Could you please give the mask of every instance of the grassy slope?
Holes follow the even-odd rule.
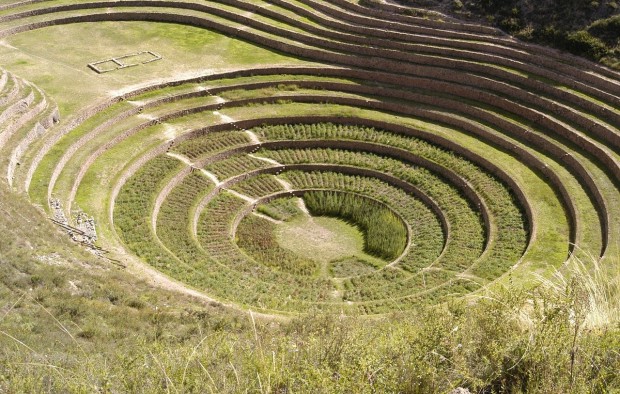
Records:
[[[2,186],[0,190],[0,228],[6,229],[0,241],[0,391],[15,392],[165,392],[176,391],[199,392],[408,392],[415,393],[444,392],[456,386],[512,392],[587,392],[620,387],[616,372],[620,366],[620,332],[611,326],[604,330],[570,323],[584,321],[586,308],[581,287],[571,286],[568,298],[562,291],[540,293],[548,303],[530,304],[531,295],[509,290],[474,305],[454,304],[449,307],[373,320],[313,315],[283,323],[255,320],[246,315],[150,287],[108,263],[98,260],[67,240],[40,211]],[[571,351],[576,353],[571,368]]]
[[[537,392],[573,392],[620,387],[616,372],[620,367],[618,321],[606,316],[607,330],[592,329],[571,323],[586,318],[585,296],[579,287],[572,286],[567,298],[555,292],[541,294],[550,303],[531,305],[532,295],[508,291],[473,306],[459,305],[377,320],[360,320],[331,316],[310,316],[285,323],[252,320],[250,316],[154,288],[114,266],[92,256],[69,241],[39,211],[22,198],[0,188],[0,392],[94,392],[247,391],[270,392],[443,392],[460,385],[475,391],[485,389]],[[122,78],[112,73],[105,87],[90,84],[83,62],[134,51],[126,45],[107,54],[101,51],[128,40],[120,28],[112,38],[96,37],[101,46],[88,55],[69,51],[70,57],[53,58],[64,50],[61,38],[51,43],[48,35],[17,36],[12,44],[30,48],[38,42],[40,50],[52,47],[43,72],[34,55],[1,46],[0,50],[10,69],[36,82],[58,100],[62,111],[72,111],[113,86],[120,87],[150,79],[146,67],[130,70]],[[178,58],[191,47],[164,56],[186,65],[191,60]],[[150,65],[173,73],[178,65],[162,62]],[[85,48],[92,36],[80,33],[77,25],[72,37],[83,37]],[[185,41],[184,30],[173,33],[192,46],[201,41]],[[148,49],[164,52],[163,46]],[[156,36],[162,32],[142,32]],[[214,70],[228,65],[215,65]]]
[[[233,68],[241,68],[258,65],[299,64],[300,61],[212,31],[188,26],[164,23],[122,22],[100,22],[94,25],[86,23],[49,27],[15,35],[9,38],[6,46],[0,46],[0,55],[4,60],[3,67],[34,83],[55,99],[59,103],[61,115],[73,114],[87,103],[116,91],[126,90],[130,86],[143,83],[205,74]],[[138,52],[144,50],[154,51],[162,56],[162,60],[144,65],[97,75],[87,67],[88,63]]]
[[[0,185],[0,228],[4,229],[0,242],[0,342],[0,391],[7,389],[26,392],[65,387],[71,390],[92,389],[107,371],[100,370],[108,358],[127,357],[143,344],[161,341],[183,342],[204,331],[234,330],[247,326],[244,319],[239,322],[239,315],[215,305],[206,305],[179,295],[152,288],[109,263],[95,257],[74,244],[49,221],[45,215],[23,198],[8,191],[5,185]]]
[[[620,4],[614,0],[586,1],[564,0],[435,0],[397,0],[400,4],[436,9],[460,19],[471,20],[496,26],[507,32],[527,41],[550,45],[600,62],[616,69],[620,68]],[[368,0],[367,3],[372,4],[373,0]]]

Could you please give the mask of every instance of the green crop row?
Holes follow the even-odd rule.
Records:
[[[237,230],[237,244],[257,262],[294,275],[309,276],[317,275],[320,267],[316,261],[298,255],[280,247],[275,236],[277,225],[254,215],[248,215],[241,223]]]
[[[164,183],[172,171],[179,168],[179,161],[166,156],[158,156],[141,167],[136,174],[129,179],[120,191],[115,203],[114,216],[114,223],[123,242],[128,248],[151,265],[165,272],[183,272],[177,270],[179,263],[176,258],[169,253],[155,240],[150,224],[152,208],[154,203],[154,195]]]
[[[191,236],[189,229],[189,224],[191,220],[191,210],[199,198],[214,188],[214,183],[199,171],[193,171],[176,187],[172,190],[161,207],[157,222],[157,234],[160,239],[166,246],[170,250],[181,260],[187,262],[191,262],[200,258],[199,250]]]
[[[172,148],[172,151],[186,156],[192,160],[195,160],[200,157],[211,155],[218,152],[227,150],[237,146],[241,146],[250,142],[247,133],[238,131],[227,131],[223,132],[218,132],[208,133],[203,136],[185,141],[182,142]]]
[[[243,174],[250,170],[266,168],[274,165],[272,164],[245,154],[237,154],[239,155],[234,155],[225,159],[211,163],[204,167],[207,170],[213,173],[221,180],[227,179],[234,176]]]
[[[276,180],[276,179],[273,175],[261,174],[238,183],[232,186],[231,189],[248,196],[257,198],[263,196],[283,191],[285,190],[282,184]]]

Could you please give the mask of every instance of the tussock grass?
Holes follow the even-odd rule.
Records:
[[[215,309],[207,313],[170,313],[169,308],[159,311],[150,303],[142,308],[149,330],[122,338],[105,333],[126,322],[114,320],[128,309],[121,305],[100,317],[100,328],[87,335],[77,334],[77,325],[90,316],[64,314],[50,303],[54,295],[41,302],[27,296],[11,298],[11,306],[0,317],[0,367],[0,389],[10,392],[199,392],[237,393],[242,392],[272,393],[277,392],[325,393],[340,392],[371,393],[375,392],[442,393],[459,386],[478,393],[609,393],[620,387],[617,371],[620,366],[620,332],[612,324],[597,330],[582,330],[575,334],[570,305],[575,302],[574,294],[564,288],[565,300],[561,303],[544,287],[533,293],[504,289],[470,303],[458,302],[438,308],[423,309],[374,320],[315,313],[280,324],[259,319],[251,313],[236,319],[222,319],[222,312]],[[45,332],[18,332],[13,324],[19,308],[28,308],[40,313],[23,315],[32,324],[47,324]],[[59,339],[46,347],[47,356],[37,344],[37,339],[50,334]],[[180,301],[173,295],[166,303]],[[121,297],[131,289],[116,292]],[[523,310],[528,310],[526,325]]]
[[[620,277],[614,271],[618,264],[607,261],[603,262],[592,256],[588,259],[584,259],[574,256],[560,269],[556,269],[551,277],[538,276],[542,287],[559,299],[572,301],[572,318],[577,324],[589,329],[596,329],[620,324]]]

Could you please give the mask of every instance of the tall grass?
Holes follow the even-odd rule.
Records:
[[[312,191],[305,194],[303,198],[309,211],[312,215],[338,217],[350,222],[360,228],[364,234],[364,251],[369,254],[383,259],[390,260],[397,258],[404,250],[407,240],[407,230],[401,219],[382,203],[354,194],[330,191]]]
[[[0,392],[17,393],[46,392],[238,393],[243,392],[272,393],[446,393],[457,387],[467,387],[471,393],[617,393],[620,387],[619,281],[610,262],[572,260],[562,272],[545,281],[534,291],[502,289],[470,302],[454,301],[448,305],[430,308],[420,307],[403,313],[372,319],[310,313],[287,322],[257,319],[216,304],[201,304],[194,299],[153,287],[127,272],[106,266],[71,243],[22,197],[4,194],[0,186],[1,227],[6,229],[0,245]]]
[[[346,392],[363,393],[447,393],[456,387],[465,387],[472,393],[616,393],[620,383],[617,371],[620,366],[620,330],[608,325],[605,330],[583,331],[574,342],[570,314],[541,293],[530,324],[525,326],[520,318],[521,312],[531,300],[532,293],[504,290],[471,304],[456,303],[444,308],[423,309],[382,319],[371,320],[333,315],[311,314],[283,323],[255,319],[252,314],[238,320],[236,328],[216,323],[227,311],[213,311],[209,313],[168,315],[155,338],[140,331],[125,339],[95,335],[89,338],[70,336],[75,324],[58,324],[45,312],[31,318],[50,324],[43,334],[11,331],[12,338],[0,336],[0,392],[145,392],[154,393],[189,392],[324,393]],[[65,346],[53,341],[44,347],[36,345],[36,339],[55,334],[64,338]],[[143,323],[150,329],[162,319],[153,317]],[[110,325],[110,313],[121,314],[127,311],[123,309],[109,312],[103,318]],[[17,341],[33,343],[32,350],[20,345]],[[194,328],[181,335],[178,327]],[[18,312],[12,308],[5,318]]]
[[[551,277],[537,276],[543,288],[560,299],[572,298],[572,305],[571,310],[575,324],[581,324],[584,328],[593,329],[620,324],[620,276],[617,272],[617,265],[610,262],[610,267],[604,267],[599,259],[592,256],[586,261],[573,255],[561,269],[556,269]]]
[[[237,244],[256,261],[267,266],[286,272],[297,275],[310,276],[316,273],[319,267],[316,261],[300,256],[288,250],[281,248],[277,241],[275,233],[277,225],[266,220],[252,215],[247,215],[241,222],[237,230]]]

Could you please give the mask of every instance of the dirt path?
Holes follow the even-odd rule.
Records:
[[[276,179],[283,187],[286,191],[292,191],[293,189],[292,185],[288,182],[286,180],[279,178],[281,177],[276,177]]]
[[[252,154],[248,154],[248,156],[249,156],[256,159],[261,160],[274,165],[277,166],[281,166],[283,165],[275,160],[268,158],[259,156]]]
[[[170,157],[172,157],[188,165],[188,166],[192,166],[194,164],[185,156],[172,152],[167,152],[166,155]]]
[[[307,216],[311,219],[312,219],[312,216],[307,208],[303,199],[299,197],[297,203],[300,210]]]
[[[252,204],[256,203],[257,199],[251,197],[243,194],[231,189],[227,189],[226,188],[222,189],[225,190],[230,193],[241,199],[242,199]]]

